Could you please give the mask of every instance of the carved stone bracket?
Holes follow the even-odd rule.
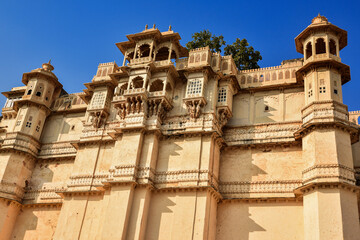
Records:
[[[201,109],[206,103],[205,99],[201,97],[202,98],[197,98],[185,99],[184,101],[187,108],[189,114],[191,118],[195,119],[199,117],[201,113]]]
[[[105,123],[108,116],[108,113],[103,110],[97,110],[99,111],[94,111],[90,113],[91,118],[90,119],[92,126],[96,129],[97,129],[103,126]]]
[[[217,113],[218,120],[220,127],[223,127],[228,121],[232,116],[232,114],[230,110],[226,107],[227,108],[218,108]]]
[[[134,95],[136,96],[130,96],[126,97],[125,101],[122,101],[115,104],[115,106],[118,110],[117,112],[121,119],[125,119],[125,117],[129,115],[142,113],[146,114],[146,100],[143,96],[139,95],[138,96]]]

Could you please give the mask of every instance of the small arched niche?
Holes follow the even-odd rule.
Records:
[[[306,44],[305,59],[306,59],[310,58],[312,55],[312,44],[313,43],[309,42]]]
[[[163,91],[164,85],[163,81],[159,79],[156,80],[151,83],[149,91],[151,92],[162,91]]]
[[[326,47],[325,42],[323,38],[318,38],[316,41],[315,48],[316,46],[316,54],[321,54],[326,53]]]
[[[329,44],[330,55],[331,54],[337,56],[336,51],[337,53],[336,48],[336,42],[332,39],[330,39]]]
[[[133,79],[132,82],[132,88],[134,89],[139,88],[143,88],[144,81],[142,77],[137,77]]]
[[[161,47],[157,52],[155,59],[155,61],[160,61],[167,60],[169,56],[169,48],[164,46],[165,47]]]
[[[140,49],[140,57],[146,57],[150,56],[150,45],[148,44],[144,44],[142,45],[141,45],[139,49]]]

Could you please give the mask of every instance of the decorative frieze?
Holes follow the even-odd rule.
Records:
[[[298,130],[301,126],[301,122],[290,122],[286,123],[284,122],[282,123],[276,123],[262,124],[247,126],[235,127],[231,127],[224,129],[224,140],[228,146],[241,145],[255,144],[272,143],[287,142],[291,142],[295,141],[294,132]]]
[[[58,143],[54,143],[44,144],[42,145],[39,153],[38,158],[44,158],[63,157],[76,156],[77,151],[76,150],[69,142],[56,142]]]
[[[355,170],[345,166],[338,164],[322,164],[320,165],[316,165],[307,169],[306,169],[302,172],[303,176],[303,184],[307,184],[311,182],[345,182],[351,184],[355,184]]]
[[[347,106],[341,103],[331,100],[327,100],[329,101],[317,101],[313,102],[307,106],[302,110],[302,114],[303,124],[316,123],[330,122],[337,121],[341,121],[347,124],[349,119],[348,115]]]
[[[23,198],[25,192],[24,188],[13,182],[10,182],[5,180],[1,180],[0,183],[0,197],[8,198],[10,199],[19,200]]]
[[[249,197],[254,196],[260,196],[262,193],[264,197],[271,195],[278,194],[288,194],[293,195],[294,190],[302,185],[302,180],[277,180],[275,181],[260,181],[228,182],[220,182],[220,193],[226,198],[232,197],[237,198]]]
[[[40,144],[36,139],[31,136],[24,134],[20,132],[14,132],[10,133],[7,133],[3,143],[1,146],[1,149],[12,149],[28,153],[36,157],[38,153],[40,148]]]

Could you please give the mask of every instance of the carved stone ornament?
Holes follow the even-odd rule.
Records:
[[[189,100],[185,102],[188,112],[191,118],[198,118],[200,116],[201,112],[201,107],[205,106],[204,105],[203,101],[200,99],[192,99],[194,100]]]
[[[223,127],[228,121],[231,116],[231,114],[228,109],[220,108],[222,109],[218,109],[218,121],[221,127]]]
[[[106,120],[107,114],[102,110],[100,111],[92,112],[91,115],[91,120],[92,126],[96,129],[100,128],[105,122]]]

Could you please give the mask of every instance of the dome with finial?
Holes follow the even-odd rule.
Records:
[[[42,64],[42,68],[47,71],[52,72],[50,71],[54,70],[54,68],[51,64],[51,58],[48,63],[46,63]]]
[[[312,24],[324,23],[328,23],[328,19],[324,16],[322,16],[321,17],[320,12],[316,17],[312,19]]]

